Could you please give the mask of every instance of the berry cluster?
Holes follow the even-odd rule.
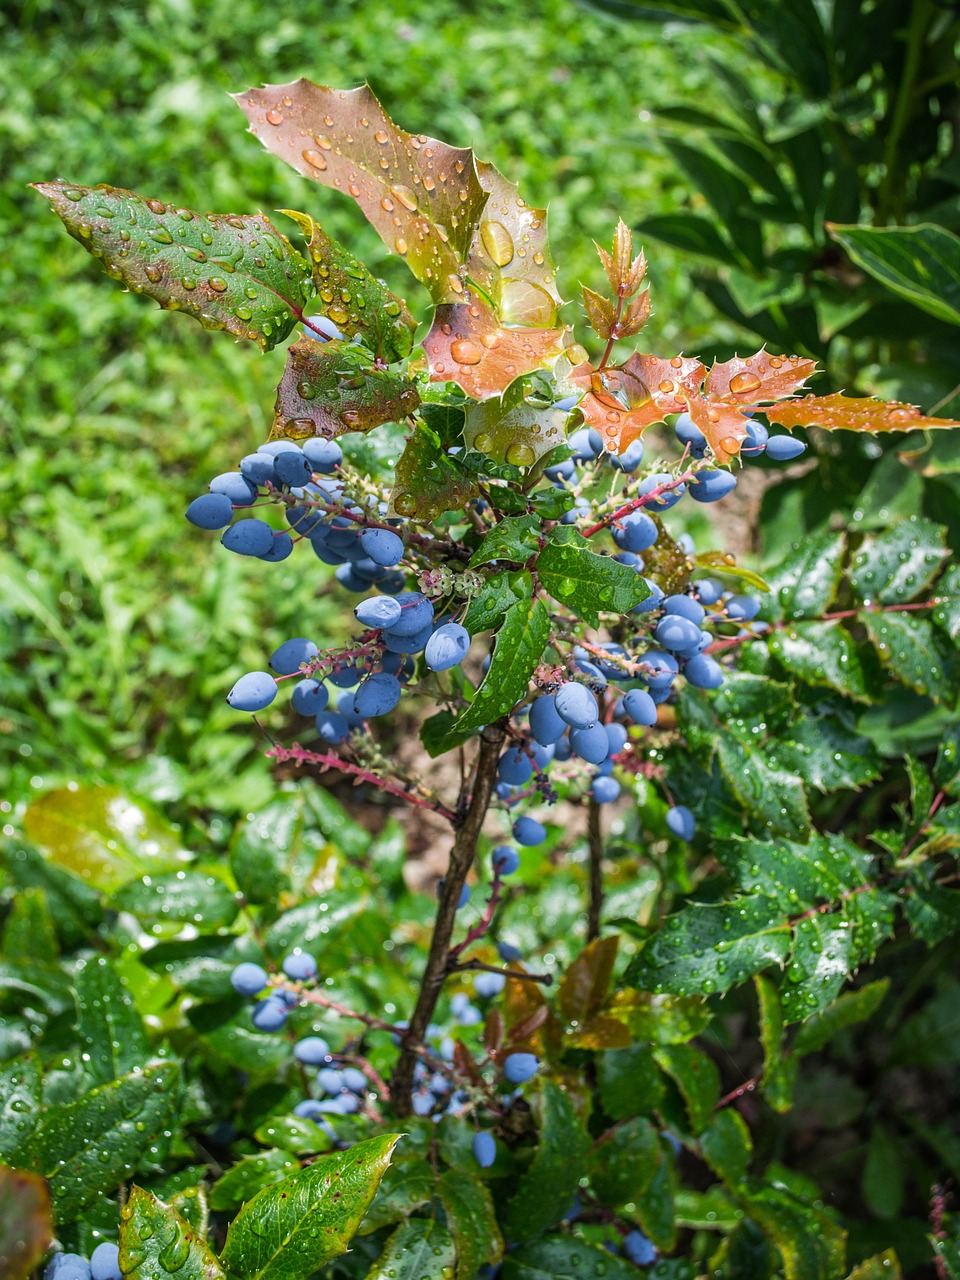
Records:
[[[116,1244],[109,1242],[102,1242],[94,1248],[89,1258],[74,1252],[56,1252],[47,1264],[44,1271],[44,1280],[123,1280],[119,1262],[119,1249]]]

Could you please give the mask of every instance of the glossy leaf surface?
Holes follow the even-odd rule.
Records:
[[[194,1228],[171,1206],[140,1186],[134,1186],[121,1213],[119,1240],[121,1269],[128,1280],[152,1280],[156,1277],[169,1275],[172,1280],[223,1280],[224,1271],[217,1258]]]

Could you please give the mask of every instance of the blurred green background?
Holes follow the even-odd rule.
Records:
[[[231,814],[264,801],[272,790],[256,733],[227,709],[222,697],[240,672],[259,667],[281,637],[307,632],[321,642],[348,619],[351,600],[322,568],[296,555],[278,567],[232,557],[182,519],[188,501],[265,438],[284,351],[263,355],[119,289],[67,234],[29,183],[56,178],[129,187],[149,196],[223,213],[300,207],[313,214],[426,316],[426,296],[368,228],[355,207],[275,162],[249,134],[229,92],[305,76],[346,87],[366,79],[400,125],[473,148],[517,182],[528,202],[548,205],[562,295],[575,300],[579,282],[604,287],[592,240],[607,242],[619,215],[634,226],[693,217],[718,224],[731,181],[699,166],[696,148],[677,145],[677,110],[708,122],[769,99],[771,127],[830,131],[835,121],[873,141],[891,100],[882,66],[864,105],[839,96],[807,120],[803,85],[741,38],[709,26],[616,17],[564,0],[414,4],[407,0],[339,0],[265,6],[254,0],[166,0],[128,5],[35,0],[0,15],[0,156],[4,178],[0,214],[11,248],[0,260],[4,312],[0,388],[5,464],[0,472],[0,785],[6,809],[63,780],[118,781],[160,800]],[[916,508],[960,531],[953,474],[960,465],[952,440],[938,464],[950,483],[923,482],[874,443],[845,436],[821,442],[820,467],[808,481],[782,484],[729,516],[738,548],[748,545],[744,523],[762,526],[772,555],[798,534],[858,509],[860,528]],[[642,343],[648,351],[722,356],[758,347],[766,311],[746,324],[717,313],[694,278],[704,257],[646,238],[654,312]],[[909,344],[930,318],[896,304],[898,375],[881,387],[930,407],[939,393],[918,384],[920,365]],[[738,199],[761,204],[730,214],[730,235],[765,216],[764,191],[740,182]],[[784,270],[757,260],[757,287],[765,299]],[[893,357],[868,334],[874,373]],[[771,232],[771,252],[792,234],[790,216]],[[804,349],[819,356],[815,324]],[[862,54],[866,28],[848,33]],[[576,300],[564,312],[569,323],[581,312]]]

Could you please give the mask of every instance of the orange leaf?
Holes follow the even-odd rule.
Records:
[[[632,336],[641,330],[649,317],[651,307],[648,290],[645,290],[640,296],[632,300],[617,326],[617,337],[623,337]]]
[[[722,363],[715,363],[707,376],[703,389],[705,395],[711,400],[750,407],[764,401],[780,400],[792,394],[817,370],[815,361],[793,356],[769,356],[762,347],[755,355],[743,358],[737,357]]]
[[[718,462],[722,463],[739,454],[741,444],[746,435],[748,409],[740,409],[718,400],[708,400],[698,396],[689,398],[687,408],[693,422],[706,438]]]
[[[872,398],[857,398],[835,393],[827,396],[809,396],[773,407],[763,408],[763,412],[770,422],[790,429],[800,426],[814,426],[826,430],[846,430],[874,433],[928,429],[960,428],[960,422],[948,419],[924,416],[917,407],[895,401],[885,402]]]
[[[687,406],[687,395],[695,395],[705,371],[703,365],[695,359],[678,357],[670,360],[634,353],[622,366],[611,366],[600,372],[585,362],[571,371],[568,380],[588,391],[578,406],[586,422],[601,433],[608,452],[621,454],[649,425],[663,421],[666,414],[682,412]]]
[[[53,1239],[53,1229],[49,1188],[44,1179],[33,1173],[0,1165],[0,1274],[7,1280],[25,1280],[38,1264]]]
[[[248,90],[234,96],[250,123],[250,129],[266,148],[304,176],[352,197],[389,248],[404,258],[414,275],[426,285],[435,301],[451,301],[464,290],[459,268],[466,258],[487,197],[469,148],[456,148],[424,135],[412,135],[394,125],[368,86],[343,91],[301,79],[291,83]]]
[[[558,991],[558,1004],[561,1011],[569,1022],[582,1023],[600,1009],[606,996],[616,958],[619,939],[615,934],[604,938],[599,938],[588,944],[566,970]]]
[[[565,330],[561,328],[504,328],[490,307],[480,299],[468,295],[469,302],[438,305],[431,330],[424,342],[432,381],[452,381],[458,384],[468,396],[481,400],[500,394],[516,377],[548,364],[561,353]]]
[[[601,339],[609,339],[613,331],[615,320],[615,307],[611,301],[585,286],[581,287],[588,322]]]
[[[377,367],[371,355],[361,346],[336,340],[324,343],[302,338],[288,347],[286,366],[277,390],[271,439],[302,439],[314,436],[336,437],[347,432],[366,432],[388,421],[401,421],[418,408],[420,401],[415,386],[405,375]]]

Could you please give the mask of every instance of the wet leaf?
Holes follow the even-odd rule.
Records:
[[[39,1263],[53,1239],[53,1225],[49,1191],[44,1181],[34,1174],[0,1165],[0,1272],[6,1280],[25,1280]]]
[[[536,407],[525,402],[512,406],[501,399],[492,398],[468,407],[464,429],[464,440],[467,448],[482,453],[496,462],[505,462],[521,468],[528,467],[563,443],[565,438],[564,428],[568,414],[564,411]]]
[[[650,425],[664,420],[665,415],[685,411],[689,399],[696,396],[706,371],[698,360],[680,357],[669,360],[634,352],[621,366],[609,366],[601,372],[588,363],[575,366],[568,379],[586,392],[578,406],[586,423],[600,432],[608,452],[620,454]]]
[[[3,1106],[0,1110],[0,1161],[14,1162],[15,1155],[21,1148],[26,1149],[28,1139],[38,1120],[41,1101],[41,1071],[39,1059],[32,1053],[14,1059],[0,1066],[0,1095],[3,1099]]]
[[[762,349],[750,357],[737,357],[713,365],[706,377],[703,387],[703,394],[712,401],[752,408],[766,402],[780,400],[791,395],[816,372],[816,361],[795,356],[772,356]]]
[[[771,572],[767,572],[766,579],[779,607],[779,616],[791,621],[806,618],[818,618],[829,609],[835,598],[843,568],[846,541],[843,533],[810,536],[794,546],[784,560]]]
[[[326,1156],[278,1183],[265,1188],[247,1202],[230,1225],[222,1255],[224,1266],[241,1280],[304,1280],[329,1260],[342,1254],[347,1248],[375,1194],[400,1135],[383,1135],[354,1144],[349,1150]]]
[[[94,1089],[73,1102],[51,1107],[42,1115],[29,1144],[32,1166],[47,1177],[59,1221],[68,1221],[130,1175],[174,1118],[179,1071],[176,1065],[169,1062],[129,1073],[112,1082]]]
[[[643,1194],[637,1200],[637,1215],[644,1232],[661,1251],[668,1252],[674,1248],[676,1241],[675,1201],[676,1191],[676,1177],[673,1162],[661,1143],[662,1158]]]
[[[771,832],[788,835],[801,834],[809,828],[810,818],[803,779],[780,767],[776,759],[769,757],[754,743],[730,734],[717,739],[717,758],[724,777],[741,804],[764,823]]]
[[[133,876],[175,869],[189,860],[190,856],[181,845],[174,828],[168,825],[156,814],[115,787],[94,786],[81,788],[64,787],[44,793],[28,807],[24,816],[24,828],[31,840],[55,863],[78,875],[107,894]]]
[[[249,1003],[232,996],[215,1003],[193,1005],[187,1015],[191,1028],[200,1038],[203,1049],[234,1069],[251,1073],[265,1073],[279,1068],[290,1056],[289,1044],[276,1035],[257,1031],[252,1024]]]
[[[591,550],[588,540],[571,526],[556,526],[548,535],[536,563],[537,576],[547,592],[589,624],[597,626],[600,611],[625,615],[649,596],[649,588],[643,578],[628,566],[620,564],[611,556],[601,556]]]
[[[862,620],[884,666],[900,681],[917,692],[928,696],[936,702],[952,700],[956,692],[956,659],[934,630],[930,621],[915,614],[882,613],[862,615]]]
[[[107,273],[136,292],[155,298],[162,308],[191,314],[207,330],[225,330],[237,337],[255,340],[263,351],[269,350],[289,335],[315,291],[306,261],[264,215],[203,214],[106,185],[89,188],[57,182],[34,185],[50,202],[70,233],[103,265]]]
[[[745,1180],[752,1154],[753,1146],[749,1130],[741,1115],[730,1106],[716,1113],[705,1130],[700,1134],[700,1145],[704,1158],[713,1170],[736,1192]]]
[[[478,175],[471,150],[455,148],[430,137],[409,134],[395,125],[367,85],[345,91],[302,79],[290,83],[247,90],[233,96],[249,121],[251,130],[269,151],[304,176],[352,197],[390,250],[400,255],[437,302],[453,301],[464,289],[460,269],[467,257],[487,196]]]
[[[494,1205],[489,1191],[483,1182],[460,1171],[449,1170],[437,1180],[436,1192],[444,1208],[448,1227],[453,1237],[457,1254],[456,1280],[474,1280],[480,1265],[486,1262],[497,1264],[503,1256],[503,1240],[498,1226]]]
[[[719,1072],[711,1059],[692,1045],[688,1043],[658,1047],[654,1052],[654,1057],[660,1067],[676,1084],[684,1100],[690,1123],[690,1131],[694,1134],[700,1133],[710,1121],[714,1107],[719,1098]]]
[[[470,566],[474,567],[494,561],[505,561],[522,564],[535,553],[539,545],[540,520],[534,515],[506,516],[485,535],[480,546],[471,557]]]
[[[311,216],[291,210],[281,210],[299,226],[305,238],[317,291],[316,312],[328,318],[348,340],[358,335],[366,346],[381,361],[390,363],[403,359],[411,350],[416,322],[403,300],[390,292],[383,283],[375,279],[364,264],[324,231]]]
[[[854,965],[852,954],[852,932],[846,919],[832,915],[817,915],[799,921],[794,927],[793,948],[780,989],[785,1020],[789,1023],[802,1021],[825,1008],[839,992]]]
[[[431,329],[424,342],[432,382],[454,382],[469,396],[477,400],[485,400],[499,395],[517,378],[536,369],[547,367],[561,354],[565,329],[544,324],[518,328],[508,328],[490,305],[479,296],[469,295],[467,301],[438,305]]]
[[[488,579],[478,593],[472,598],[463,621],[465,627],[472,635],[495,628],[511,606],[530,596],[529,580],[522,570],[497,573]]]
[[[582,293],[587,320],[591,327],[601,339],[606,340],[610,338],[613,332],[616,318],[615,306],[611,301],[586,286],[582,286]]]
[[[946,528],[914,514],[877,534],[867,535],[855,556],[849,574],[850,582],[859,599],[872,604],[895,604],[913,600],[931,585],[948,551],[945,544]]]
[[[595,246],[612,289],[620,297],[631,297],[635,294],[646,273],[646,261],[642,251],[634,257],[633,250],[632,230],[620,218],[614,234],[611,254],[599,245]]]
[[[586,1019],[579,1028],[568,1033],[564,1042],[571,1047],[593,1051],[621,1049],[630,1046],[632,1039],[629,1028],[619,1019],[610,1014],[598,1014]]]
[[[832,1280],[844,1270],[846,1233],[829,1213],[806,1203],[783,1187],[769,1185],[745,1198],[744,1207],[748,1214],[780,1250],[785,1280]]]
[[[906,227],[872,227],[850,226],[826,223],[830,235],[843,246],[853,262],[901,297],[946,323],[960,324],[960,238],[947,228],[929,223]]]
[[[556,1083],[545,1079],[542,1086],[538,1145],[530,1165],[517,1180],[514,1193],[502,1218],[504,1232],[510,1239],[523,1243],[536,1237],[560,1220],[572,1202],[578,1186],[582,1160],[591,1142],[567,1095]]]
[[[629,986],[617,992],[607,1006],[607,1012],[625,1022],[637,1040],[666,1045],[685,1042],[701,1032],[710,1021],[710,1010],[705,1000],[698,995],[678,996],[635,990]]]
[[[300,1166],[298,1160],[285,1150],[269,1149],[240,1159],[215,1182],[210,1192],[210,1208],[216,1211],[235,1210],[265,1187],[282,1180]]]
[[[586,1171],[589,1175],[591,1187],[602,1204],[615,1208],[634,1200],[645,1191],[658,1169],[662,1158],[658,1133],[649,1120],[642,1117],[633,1117],[615,1126],[599,1137],[589,1154]]]
[[[809,396],[764,408],[763,413],[771,423],[790,429],[797,427],[817,427],[823,430],[847,430],[873,434],[900,431],[957,428],[960,424],[954,420],[925,416],[914,406],[895,401],[884,402],[876,399],[849,397],[839,392],[824,396]]]
[[[793,1093],[798,1059],[784,1054],[785,1023],[779,989],[766,975],[758,974],[753,978],[758,997],[760,1038],[763,1051],[762,1091],[765,1099],[774,1111],[781,1113],[789,1111],[793,1104]]]
[[[898,1258],[893,1248],[883,1252],[863,1261],[850,1272],[846,1280],[902,1280],[902,1272]]]
[[[807,684],[831,688],[859,702],[870,702],[872,697],[857,647],[850,633],[838,621],[824,622],[808,621],[772,633],[769,640],[770,651],[787,670]]]
[[[3,955],[12,960],[28,960],[43,964],[55,961],[59,954],[59,947],[47,896],[41,889],[30,889],[19,893],[14,897],[3,933]]]
[[[424,424],[417,423],[396,465],[392,505],[397,514],[421,521],[435,518],[448,511],[461,510],[479,494],[476,477],[463,469],[459,462],[448,455],[435,432]]]
[[[820,1011],[798,1028],[792,1047],[792,1055],[799,1056],[818,1051],[830,1042],[841,1030],[867,1020],[876,1012],[887,994],[890,984],[889,978],[867,984],[856,991],[843,993],[826,1008]]]
[[[383,1176],[376,1194],[358,1230],[358,1234],[367,1234],[406,1218],[415,1210],[433,1199],[436,1185],[436,1174],[426,1163],[421,1161],[400,1161],[391,1165]]]
[[[652,1047],[644,1044],[634,1044],[629,1047],[606,1052],[600,1055],[597,1061],[597,1074],[599,1091],[604,1112],[614,1121],[621,1120],[640,1114],[652,1114],[658,1107],[664,1089],[663,1078],[654,1061]]]
[[[809,716],[791,724],[778,741],[776,751],[778,764],[803,778],[807,786],[825,792],[846,789],[856,790],[881,776],[881,758],[870,738],[847,730],[839,719],[822,716]]]
[[[170,1276],[172,1280],[223,1280],[224,1271],[215,1255],[191,1225],[173,1207],[135,1184],[121,1213],[119,1237],[121,1270],[128,1280],[152,1280],[161,1275]]]
[[[591,1244],[574,1237],[554,1235],[530,1243],[508,1253],[503,1264],[502,1280],[597,1280],[602,1277],[606,1280],[636,1280],[638,1271],[631,1263]]]
[[[412,382],[404,374],[376,367],[370,352],[362,345],[333,340],[328,342],[301,339],[288,348],[286,365],[277,391],[270,439],[303,439],[318,436],[334,438],[349,432],[367,432],[386,422],[401,422],[419,407],[419,396]]]
[[[93,1085],[106,1084],[144,1064],[150,1055],[150,1047],[142,1019],[111,964],[104,956],[84,960],[78,967],[75,981],[78,1011],[77,1034],[83,1059],[85,1073]]]
[[[456,1247],[452,1236],[445,1226],[435,1219],[416,1218],[408,1221],[397,1229],[387,1240],[383,1252],[367,1274],[365,1280],[451,1280],[456,1262]]]
[[[550,633],[550,620],[546,609],[539,599],[526,598],[511,606],[497,632],[491,664],[472,702],[459,718],[455,727],[457,731],[475,730],[484,725],[491,724],[512,709],[527,690],[532,673],[541,659]]]
[[[568,967],[559,986],[557,998],[560,1010],[569,1023],[581,1023],[602,1007],[610,984],[619,944],[618,935],[611,935],[605,938],[598,938],[588,944]]]

